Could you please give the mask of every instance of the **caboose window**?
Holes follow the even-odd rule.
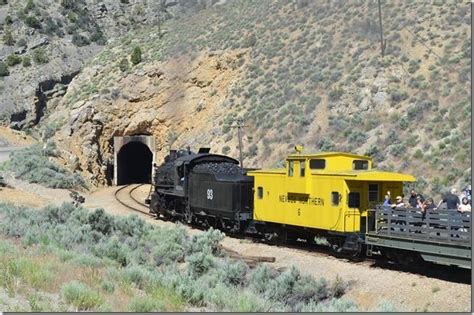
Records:
[[[300,161],[300,177],[304,177],[305,175],[305,161],[303,160],[304,161]]]
[[[358,192],[350,192],[348,198],[348,207],[351,208],[360,208],[360,193]]]
[[[337,192],[332,192],[331,195],[332,206],[338,206],[339,204],[339,193]]]
[[[293,176],[293,173],[294,161],[289,161],[288,164],[288,176],[291,176],[289,177]]]
[[[310,169],[325,169],[326,164],[326,160],[324,159],[311,159],[310,162]]]
[[[369,184],[368,190],[369,196],[368,194],[369,200],[369,202],[373,202],[378,201],[378,185],[376,184]]]
[[[262,199],[263,197],[263,187],[258,187],[257,190],[257,195],[258,199]]]
[[[367,170],[368,168],[368,161],[366,160],[354,160],[353,163],[353,169],[356,170]]]

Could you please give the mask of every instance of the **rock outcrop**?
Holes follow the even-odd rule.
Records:
[[[162,63],[147,64],[143,69],[122,78],[118,83],[120,97],[112,102],[106,94],[97,98],[80,101],[74,104],[73,108],[68,108],[65,101],[60,102],[55,109],[55,114],[46,118],[45,123],[52,123],[60,117],[68,117],[67,123],[57,132],[55,139],[59,145],[79,158],[80,168],[91,184],[100,185],[107,183],[108,170],[113,162],[113,149],[112,144],[114,136],[141,135],[151,135],[155,137],[158,149],[157,158],[162,159],[167,152],[171,142],[180,141],[184,142],[192,147],[213,145],[218,139],[209,131],[215,128],[216,120],[222,115],[224,98],[222,93],[214,93],[214,91],[226,91],[233,82],[239,79],[239,71],[231,69],[230,64],[240,58],[244,58],[245,50],[228,52],[204,53],[195,59],[184,58]],[[90,75],[100,75],[100,71],[90,71],[78,75],[68,89],[65,98],[74,93],[81,83],[90,79]],[[187,69],[184,71],[177,71],[177,69]]]

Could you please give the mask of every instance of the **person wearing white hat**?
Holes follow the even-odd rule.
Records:
[[[405,206],[405,204],[403,202],[403,198],[401,196],[397,196],[395,199],[395,204],[392,204],[392,207],[395,208],[404,208]]]

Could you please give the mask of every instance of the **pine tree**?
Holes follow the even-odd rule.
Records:
[[[131,57],[131,62],[135,65],[141,62],[142,60],[142,52],[139,46],[136,46],[133,51]]]

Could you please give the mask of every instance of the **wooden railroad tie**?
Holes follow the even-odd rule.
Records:
[[[229,248],[219,245],[218,248],[228,253],[229,257],[235,259],[239,259],[243,260],[247,262],[268,262],[272,263],[276,261],[276,257],[260,256],[256,256],[244,255],[237,252]]]

